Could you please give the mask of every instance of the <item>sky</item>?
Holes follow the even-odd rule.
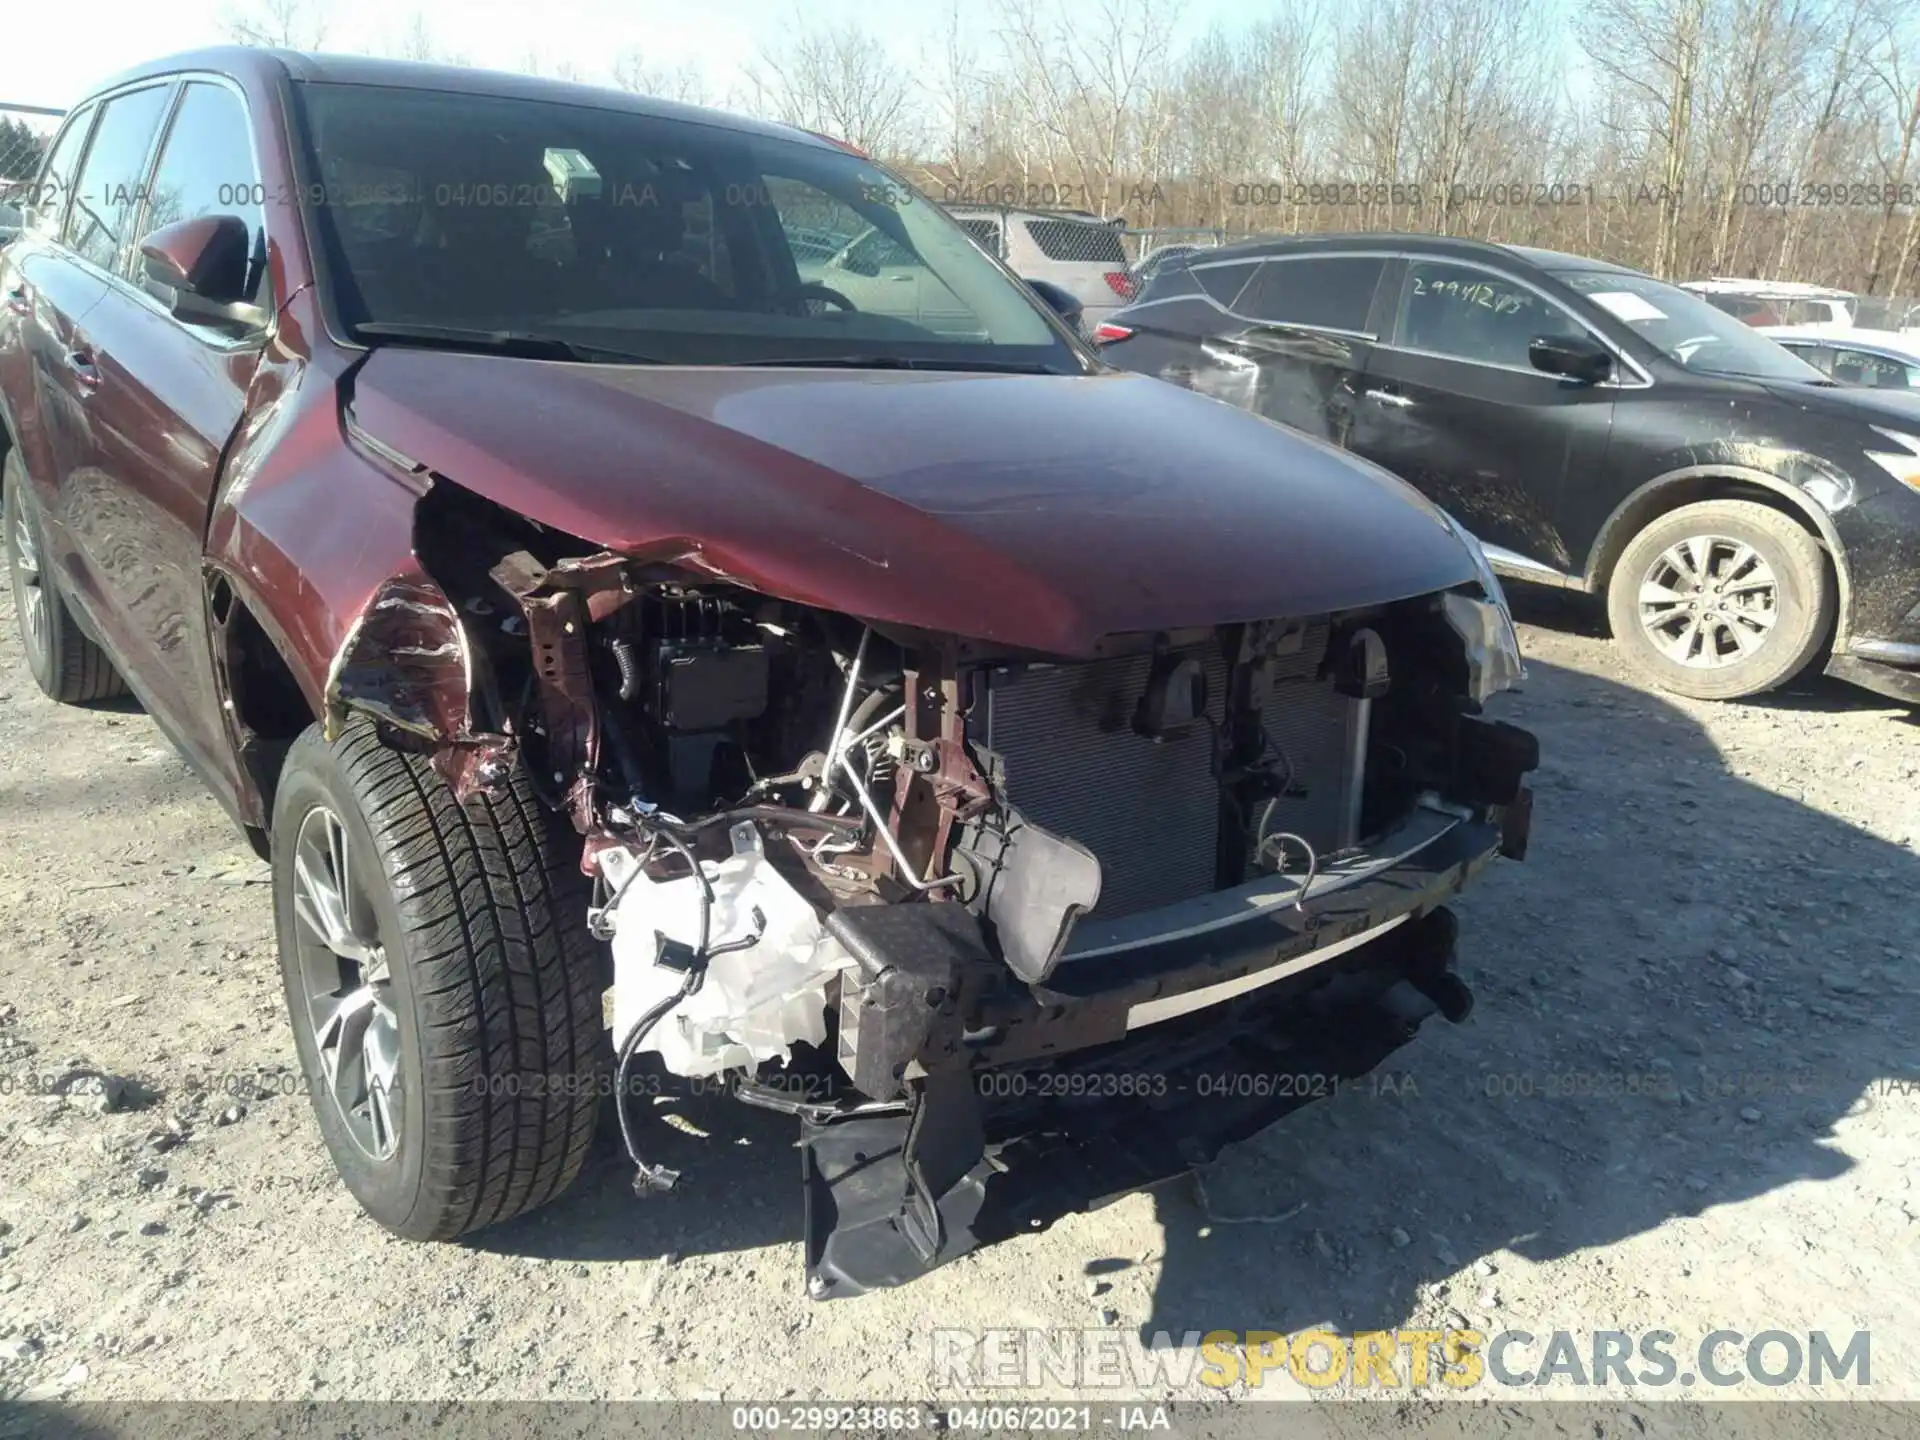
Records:
[[[861,23],[885,42],[902,65],[913,69],[942,25],[947,6],[925,0],[876,6],[872,0],[331,0],[325,49],[376,53],[396,47],[417,12],[431,37],[475,65],[520,70],[531,53],[549,70],[570,62],[590,81],[604,78],[616,54],[634,46],[652,66],[697,68],[717,98],[739,83],[740,66],[792,27],[798,14],[813,24]],[[39,0],[14,0],[0,37],[0,103],[68,107],[104,76],[151,58],[228,40],[224,19],[235,10],[235,0],[87,0],[78,4]],[[1237,25],[1272,11],[1282,0],[1184,0],[1175,36],[1176,46],[1218,21]],[[961,13],[981,44],[991,37],[994,16],[987,0],[961,0]],[[1055,9],[1098,23],[1100,0],[1041,0]]]

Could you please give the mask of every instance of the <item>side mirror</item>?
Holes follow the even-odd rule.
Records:
[[[1066,323],[1077,332],[1081,329],[1083,307],[1081,301],[1063,288],[1051,282],[1039,279],[1028,279],[1024,282]]]
[[[1576,337],[1560,336],[1556,337],[1542,336],[1534,338],[1529,345],[1529,360],[1535,369],[1590,384],[1605,380],[1613,373],[1614,357],[1609,350],[1591,337],[1582,335]]]
[[[245,299],[253,249],[252,229],[238,215],[210,215],[179,221],[148,234],[140,243],[144,275],[150,289],[157,287],[173,313],[183,319],[219,321],[243,325],[263,325],[267,317],[263,309]]]

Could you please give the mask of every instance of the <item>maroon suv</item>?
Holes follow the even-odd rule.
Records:
[[[233,49],[143,66],[76,107],[52,146],[24,235],[0,256],[0,387],[8,565],[34,678],[54,699],[85,703],[130,688],[272,863],[278,939],[298,1053],[328,1150],[365,1210],[402,1236],[451,1237],[551,1201],[576,1177],[610,1093],[642,1194],[674,1184],[671,1143],[625,1097],[714,1086],[800,1121],[810,1293],[823,1297],[896,1281],[1096,1198],[1174,1175],[1402,1045],[1428,1014],[1466,1015],[1446,900],[1493,855],[1525,848],[1532,737],[1479,714],[1520,668],[1500,589],[1471,538],[1385,472],[1222,403],[1102,366],[1039,297],[895,176],[847,148],[794,130],[570,84],[393,63]]]

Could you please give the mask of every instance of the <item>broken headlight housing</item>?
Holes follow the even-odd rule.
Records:
[[[1468,668],[1468,693],[1476,703],[1484,703],[1490,696],[1518,685],[1526,675],[1518,639],[1504,590],[1478,539],[1443,510],[1441,514],[1450,530],[1471,555],[1485,599],[1478,599],[1455,590],[1442,596],[1443,611],[1449,625],[1463,642]]]

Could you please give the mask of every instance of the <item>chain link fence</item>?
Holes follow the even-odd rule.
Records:
[[[62,112],[45,108],[0,102],[0,244],[6,243],[23,225],[32,187]]]
[[[1920,329],[1920,295],[1884,297],[1861,297],[1856,308],[1856,324],[1862,327],[1892,330],[1905,330]]]

